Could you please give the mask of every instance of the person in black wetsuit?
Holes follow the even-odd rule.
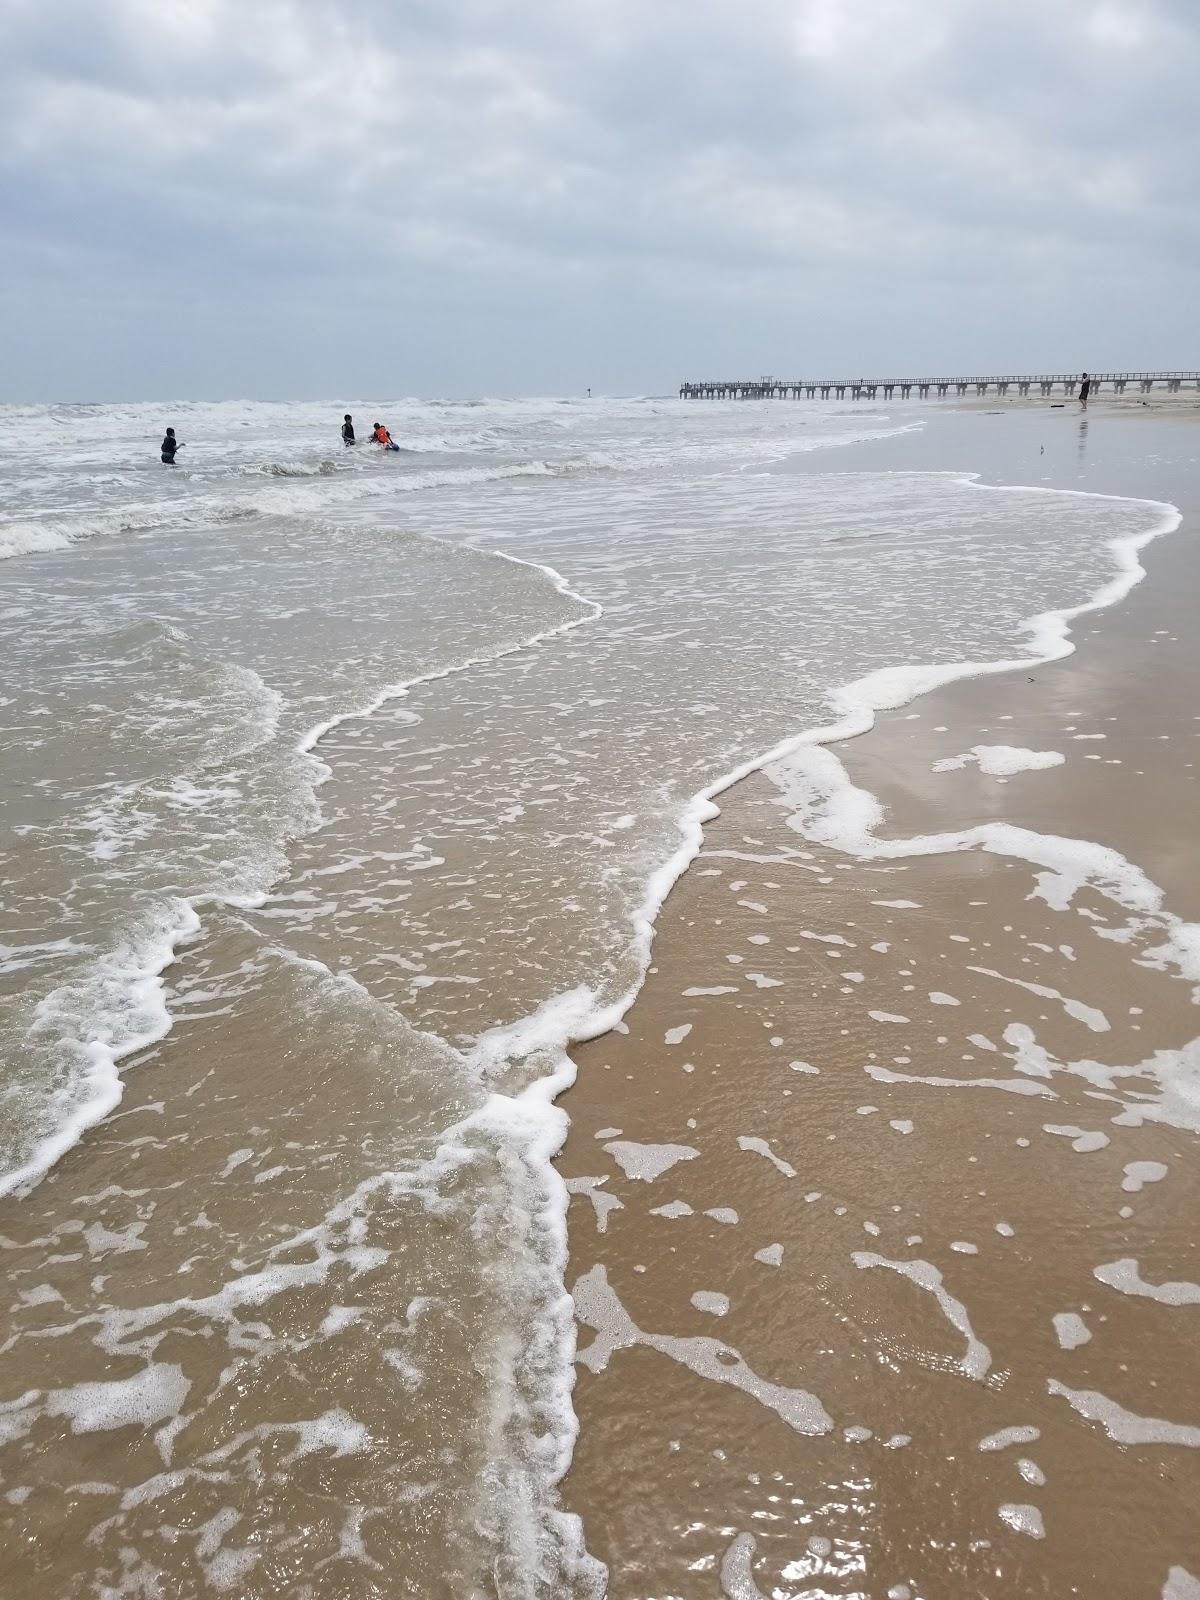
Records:
[[[341,433],[344,444],[348,447],[356,444],[356,437],[351,414],[347,413],[344,417]]]
[[[173,427],[167,427],[161,446],[161,460],[163,464],[175,465],[175,456],[177,448],[181,447],[176,440]]]

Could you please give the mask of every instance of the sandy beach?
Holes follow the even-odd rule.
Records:
[[[68,516],[29,478],[25,519],[9,523],[11,813],[3,983],[8,1159],[0,1215],[6,1327],[0,1409],[0,1549],[14,1596],[338,1600],[754,1600],[755,1595],[927,1600],[1100,1594],[1193,1600],[1200,1380],[1190,1346],[1198,1288],[1195,1009],[1200,876],[1194,842],[1198,430],[1183,407],[1155,417],[1096,410],[596,404],[411,405],[405,455],[330,461],[308,409],[254,407],[195,407],[212,447],[169,485],[136,469],[108,485],[78,462]],[[797,734],[849,722],[836,689],[882,676],[898,697],[861,738],[796,744]],[[951,682],[958,668],[1055,650],[1062,629],[1027,618],[1122,591],[1125,599],[1072,620],[1073,655]],[[141,416],[99,408],[86,423],[122,451]]]
[[[1200,1600],[1200,357],[1196,329],[1200,0],[787,0],[686,4],[129,0],[68,8],[1,0],[6,115],[0,449],[0,1600]]]
[[[950,685],[880,717],[874,731],[833,749],[839,774],[884,807],[872,840],[919,841],[912,851],[873,851],[783,764],[726,792],[697,859],[659,917],[651,974],[622,1030],[581,1048],[561,1169],[572,1192],[570,1277],[579,1316],[578,1445],[564,1493],[609,1569],[612,1600],[768,1595],[948,1600],[961,1596],[1191,1596],[1200,1567],[1200,1372],[1193,1354],[1200,1257],[1192,1223],[1200,1180],[1194,990],[1200,869],[1196,838],[1200,657],[1194,626],[1200,438],[1189,419],[1143,427],[1110,407],[986,418],[974,411],[886,449],[894,465],[971,459],[986,478],[1162,496],[1184,510],[1182,530],[1146,551],[1147,578],[1118,606],[1077,619],[1065,660]],[[1087,841],[1114,855],[1084,863],[1065,841]]]
[[[1091,394],[1087,408],[1089,414],[1113,417],[1134,417],[1192,419],[1200,412],[1200,392],[1193,386],[1172,392],[1160,386],[1144,394],[1133,384],[1122,393],[1116,393],[1109,384]],[[971,412],[1031,411],[1036,412],[1064,411],[1077,417],[1081,408],[1078,399],[1061,393],[1050,396],[1007,394],[948,399],[940,404],[946,409]]]

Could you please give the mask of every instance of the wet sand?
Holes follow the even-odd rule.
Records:
[[[760,776],[732,791],[660,918],[654,970],[622,1030],[581,1049],[562,1170],[572,1183],[572,1271],[581,1319],[580,1440],[563,1498],[611,1569],[612,1596],[752,1596],[748,1548],[759,1593],[1094,1594],[1097,1572],[1158,1595],[1170,1563],[1198,1572],[1192,1436],[1150,1446],[1116,1444],[1045,1382],[1106,1395],[1140,1416],[1200,1425],[1188,1339],[1200,1266],[1185,1228],[1196,1164],[1189,1130],[1111,1122],[1139,1086],[1089,1081],[1059,1063],[1134,1064],[1192,1037],[1189,988],[1094,931],[1124,915],[1089,891],[1067,913],[1030,899],[1031,868],[979,852],[862,863],[794,832],[779,789]],[[543,1196],[485,1134],[440,1158],[434,1132],[472,1111],[483,1091],[461,1062],[364,985],[320,965],[322,925],[304,923],[321,872],[361,870],[353,832],[387,791],[408,713],[399,708],[327,738],[329,838],[282,883],[270,915],[211,909],[166,976],[173,1031],[123,1064],[124,1100],[25,1198],[0,1201],[0,1247],[7,1277],[0,1532],[8,1589],[20,1596],[480,1596],[583,1593],[568,1570],[531,1575],[537,1554],[509,1510],[521,1494],[538,1510],[558,1473],[555,1334],[570,1310],[556,1292],[535,1347],[514,1348],[504,1333],[528,1301],[514,1192],[537,1220]],[[1195,565],[1184,533],[1150,547],[1150,578],[1124,606],[1078,625],[1079,654],[1049,669],[963,684],[917,702],[842,750],[853,776],[892,807],[885,832],[948,828],[999,816],[1112,845],[1168,889],[1172,911],[1200,917],[1192,828]],[[1013,416],[995,475],[1185,500],[1200,434],[1182,425],[1059,427]],[[983,467],[997,423],[969,414],[890,446],[855,448],[853,466]],[[438,910],[436,891],[384,854],[343,897],[342,956],[369,918],[386,946],[389,894]],[[1066,752],[1065,764],[998,782],[972,765],[933,775],[930,765],[984,742]],[[1158,1298],[1096,1281],[1094,1267],[1131,1260]],[[978,1440],[1009,1426],[1039,1427],[1040,1440],[980,1453]],[[1001,1506],[1036,1506],[1046,1539],[1007,1529]],[[1081,1317],[1092,1343],[1062,1351],[1051,1317]],[[902,1081],[936,1076],[1011,1080],[999,1090]],[[1022,1072],[1004,1030],[1031,1029]],[[511,935],[488,950],[513,966]]]
[[[173,1032],[128,1067],[123,1106],[69,1153],[27,1199],[2,1202],[0,1240],[8,1297],[4,1351],[10,1401],[0,1414],[4,1472],[0,1516],[6,1595],[145,1596],[210,1594],[466,1594],[478,1541],[446,1487],[452,1462],[468,1477],[483,1470],[487,1452],[463,1375],[487,1355],[487,1294],[461,1294],[465,1315],[448,1317],[438,1295],[468,1291],[484,1271],[454,1228],[454,1185],[434,1215],[409,1175],[427,1154],[413,1089],[421,1045],[351,985],[270,952],[235,916],[218,916],[173,968]],[[430,1371],[442,1378],[436,1408],[409,1404]],[[456,1083],[447,1079],[445,1116],[454,1116]]]
[[[611,1600],[746,1597],[1183,1596],[1200,1568],[1200,1365],[1194,1354],[1200,1303],[1200,1158],[1194,982],[1154,953],[1165,937],[1093,886],[1071,889],[1022,857],[975,849],[871,858],[815,842],[776,783],[758,774],[725,795],[699,857],[659,916],[652,973],[620,1031],[581,1048],[561,1169],[571,1190],[571,1275],[581,1330],[576,1406],[582,1430],[564,1496],[610,1571]],[[1199,490],[1190,425],[1154,435],[1139,466],[1127,423],[1095,463],[1073,418],[1042,448],[1026,420],[996,478],[1092,487],[1175,498],[1184,527],[1143,554],[1149,577],[1120,605],[1075,623],[1076,654],[1052,664],[951,685],[881,718],[873,732],[835,748],[852,781],[886,805],[880,837],[902,839],[995,823],[1107,846],[1144,870],[1178,919],[1200,921],[1200,852],[1196,851],[1200,654],[1194,628]],[[994,777],[970,754],[975,746],[1041,752],[1047,764]],[[982,417],[955,424],[965,452]]]
[[[1171,393],[1160,386],[1143,395],[1134,385],[1120,395],[1107,386],[1090,396],[1087,409],[1093,414],[1128,417],[1133,416],[1175,419],[1200,415],[1200,393],[1194,387]],[[1052,396],[1031,395],[1023,397],[1012,394],[949,399],[935,404],[963,411],[1033,410],[1078,412],[1081,408],[1077,398],[1063,395],[1060,391]]]

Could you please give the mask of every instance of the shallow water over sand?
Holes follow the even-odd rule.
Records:
[[[579,1447],[564,1491],[608,1567],[611,1596],[827,1596],[1188,1595],[1200,1566],[1194,1507],[1200,1483],[1200,1372],[1192,1351],[1200,1265],[1192,1223],[1199,1166],[1195,987],[1200,884],[1193,839],[1200,732],[1192,702],[1195,466],[1191,427],[1145,439],[1136,425],[1096,462],[1097,486],[1143,488],[1151,477],[1186,509],[1183,532],[1148,554],[1149,578],[1122,607],[1077,622],[1078,654],[1060,663],[945,688],[889,716],[864,739],[782,761],[725,795],[702,852],[661,915],[652,971],[621,1032],[578,1048],[579,1081],[563,1099],[573,1125],[560,1165],[572,1193],[570,1273],[580,1313]],[[1013,472],[1000,438],[992,470]]]
[[[12,651],[3,692],[14,816],[8,871],[5,1035],[12,1169],[34,1169],[80,1138],[38,1186],[5,1202],[0,1220],[14,1292],[3,1415],[11,1549],[23,1583],[63,1593],[584,1594],[603,1581],[553,1494],[572,1447],[571,1308],[563,1289],[563,1192],[548,1163],[566,1125],[549,1100],[571,1077],[564,1044],[615,1019],[641,981],[649,916],[697,841],[705,791],[802,730],[837,720],[832,690],[874,672],[1028,654],[1028,618],[1088,601],[1120,568],[1112,547],[1167,525],[1156,504],[982,488],[956,475],[861,466],[856,440],[903,424],[846,412],[629,403],[614,407],[413,408],[409,458],[339,458],[308,444],[315,416],[297,407],[282,454],[256,414],[192,413],[199,464],[191,479],[151,480],[137,515],[129,475],[89,492],[86,458],[69,507],[30,480],[21,554],[0,565]],[[145,419],[123,413],[91,420],[122,438]],[[769,471],[800,451],[819,471]]]

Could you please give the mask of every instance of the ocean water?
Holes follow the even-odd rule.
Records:
[[[15,1298],[10,1380],[0,1394],[4,1476],[23,1496],[25,1576],[64,1594],[553,1595],[601,1593],[604,1577],[554,1496],[573,1444],[564,1193],[550,1162],[566,1131],[553,1097],[572,1080],[567,1045],[619,1023],[650,963],[654,913],[695,851],[715,793],[815,729],[850,731],[948,674],[1061,649],[1061,613],[1116,595],[1136,576],[1135,548],[1176,520],[1161,503],[983,485],[955,472],[883,472],[856,466],[856,445],[923,425],[921,410],[637,400],[7,407],[0,442],[5,884],[0,950],[3,1226]],[[402,451],[342,450],[336,431],[348,404],[363,431],[381,415]],[[166,422],[186,444],[173,472],[157,461]]]

